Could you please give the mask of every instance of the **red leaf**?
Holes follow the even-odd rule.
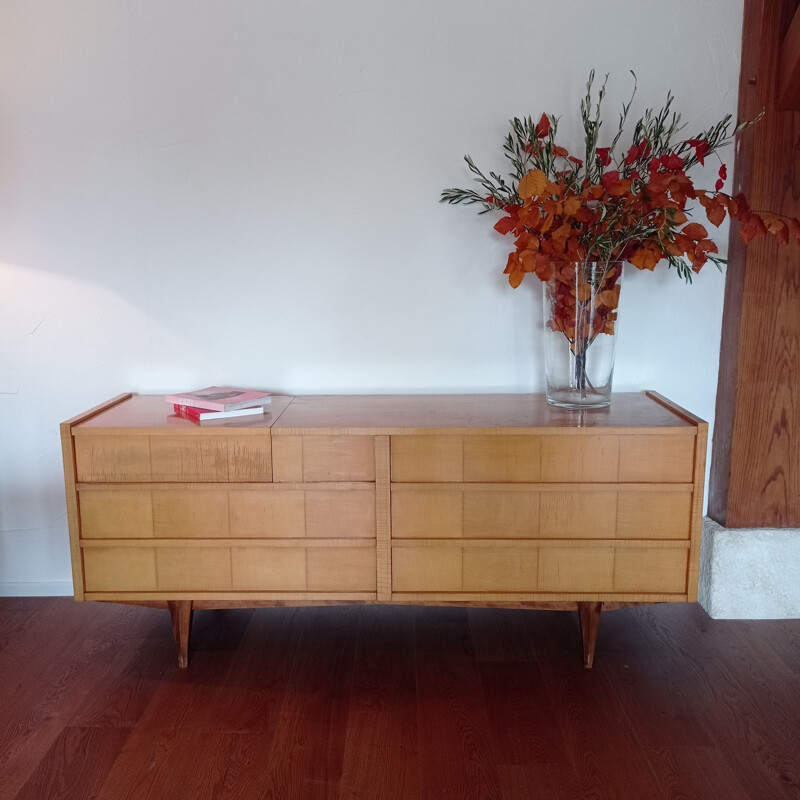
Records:
[[[761,218],[756,214],[751,212],[739,232],[739,236],[746,245],[755,238],[766,234],[767,230]]]
[[[544,138],[549,134],[550,130],[550,123],[549,119],[546,114],[543,113],[538,124],[536,126],[535,131],[538,138]]]
[[[647,140],[643,139],[638,145],[632,145],[627,154],[625,161],[626,164],[630,166],[637,160],[646,156],[650,148]]]
[[[718,179],[715,184],[715,189],[716,191],[720,191],[723,187],[724,186],[724,182],[722,179]]]
[[[560,146],[555,146],[553,151],[556,156],[565,157],[569,155],[567,149]]]
[[[710,151],[710,147],[706,139],[691,139],[686,142],[695,149],[695,154],[700,164],[704,166],[704,156]]]
[[[618,171],[614,170],[606,173],[602,176],[601,181],[602,185],[607,189],[611,186],[619,182],[620,176]]]
[[[726,180],[727,178],[727,169],[725,164],[722,164],[719,171],[719,176],[722,180]]]
[[[508,234],[515,229],[517,221],[516,217],[508,216],[500,219],[494,226],[495,230],[504,235]]]
[[[660,161],[663,167],[670,171],[677,171],[683,169],[685,165],[682,158],[673,153],[669,153],[661,157]]]
[[[606,147],[601,148],[597,148],[596,151],[597,156],[603,166],[607,166],[611,163],[610,148]]]
[[[583,166],[583,161],[573,156],[569,156],[568,159],[570,161],[581,167]]]

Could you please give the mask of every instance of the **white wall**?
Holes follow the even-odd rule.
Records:
[[[69,592],[70,571],[57,423],[121,391],[160,392],[228,382],[290,393],[542,391],[540,287],[532,279],[513,292],[501,274],[511,242],[491,231],[492,219],[436,202],[442,188],[469,184],[463,153],[494,169],[503,166],[500,145],[509,117],[545,111],[563,115],[564,144],[578,144],[578,105],[589,69],[612,73],[605,124],[612,129],[635,70],[641,87],[635,110],[660,103],[671,88],[693,132],[736,109],[742,1],[568,0],[296,0],[290,4],[255,0],[0,0],[0,593]],[[615,390],[657,389],[707,419],[713,419],[724,278],[710,267],[688,288],[671,273],[627,274],[623,292]],[[724,251],[727,228],[717,238]]]

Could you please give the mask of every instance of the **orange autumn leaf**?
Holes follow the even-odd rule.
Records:
[[[660,259],[657,256],[653,251],[647,248],[640,248],[639,250],[635,251],[629,259],[631,264],[632,264],[641,270],[650,270],[652,271]]]
[[[707,238],[708,234],[706,229],[698,223],[691,223],[683,228],[681,232],[684,235],[694,240],[698,240]]]
[[[774,235],[780,234],[786,227],[784,221],[774,214],[767,212],[760,215],[768,232]]]
[[[712,240],[707,239],[698,241],[695,249],[695,253],[698,254],[711,252],[712,253],[718,253],[718,248],[716,244]]]
[[[597,294],[594,301],[595,307],[605,306],[610,309],[615,309],[619,303],[620,289],[620,284],[616,284],[613,289],[607,289]]]
[[[518,187],[518,193],[521,198],[526,199],[541,195],[548,183],[547,177],[543,171],[539,169],[534,169],[527,173],[521,180]]]
[[[575,196],[573,196],[564,201],[563,210],[564,215],[568,217],[574,217],[578,213],[581,208],[581,202],[579,198]]]
[[[739,232],[739,236],[746,245],[755,238],[762,235],[766,234],[767,230],[760,216],[754,213],[750,213],[747,220],[743,225]]]
[[[508,279],[510,284],[512,288],[518,288],[522,281],[524,277],[524,272],[511,272]]]
[[[630,190],[632,183],[631,179],[624,179],[618,181],[610,186],[607,190],[610,196],[621,196],[627,194]]]
[[[530,273],[535,271],[535,267],[534,252],[530,250],[526,250],[520,253],[520,259],[525,273]]]
[[[542,253],[536,253],[535,257],[536,268],[535,273],[539,279],[546,282],[550,280],[554,271],[553,261]]]
[[[688,220],[686,214],[679,208],[674,210],[673,217],[674,222],[679,225],[685,224]]]
[[[708,220],[717,227],[724,221],[726,214],[725,208],[723,204],[717,201],[713,201],[710,205],[706,207],[706,212]]]
[[[582,282],[578,284],[576,294],[577,300],[582,303],[584,303],[590,299],[591,295],[592,289],[591,285],[587,282]]]
[[[565,223],[560,226],[552,233],[551,238],[554,244],[558,250],[563,252],[565,248],[567,239],[571,232],[571,226],[567,223]]]

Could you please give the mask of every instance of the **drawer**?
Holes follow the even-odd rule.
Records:
[[[692,492],[688,487],[669,487],[644,491],[636,488],[605,487],[580,489],[548,490],[546,484],[528,488],[519,486],[493,487],[466,485],[444,486],[429,484],[419,487],[399,484],[393,487],[391,513],[393,539],[579,539],[602,538],[638,539],[688,539],[690,532]]]
[[[234,587],[238,590],[264,591],[376,592],[376,549],[374,545],[353,547],[289,547],[283,548],[253,547],[233,547]]]
[[[239,436],[231,435],[165,435],[145,436],[107,435],[75,436],[76,475],[79,482],[264,482],[272,479],[270,438],[268,434]]]
[[[540,549],[539,576],[539,587],[541,592],[584,592],[643,593],[667,593],[684,594],[686,590],[689,549],[683,548],[657,548],[649,549],[640,547],[618,548],[549,547]]]
[[[401,435],[391,437],[391,473],[393,482],[534,482],[540,480],[540,437],[508,435],[487,436],[435,435]]]
[[[519,435],[415,435],[391,437],[391,466],[393,482],[496,482],[500,483],[539,482],[571,483],[576,482],[612,483],[621,482],[692,482],[695,436],[686,434],[587,434]]]
[[[321,490],[283,489],[242,489],[205,487],[201,489],[83,489],[79,494],[82,539],[130,539],[183,538],[206,539],[231,538],[376,538],[375,489]]]
[[[394,547],[392,551],[392,592],[458,593],[467,592],[535,592],[537,588],[538,559],[539,549],[535,547],[485,547],[455,544],[437,545],[420,543],[419,545]]]
[[[685,594],[689,550],[684,547],[579,547],[537,546],[533,543],[510,544],[421,542],[395,545],[392,550],[392,588],[395,593],[412,593],[461,594],[465,593],[578,594],[596,593],[627,594]]]
[[[374,545],[333,546],[273,546],[253,543],[241,546],[94,546],[83,549],[86,592],[145,592],[283,591],[288,592],[374,592],[376,588],[376,550]]]
[[[324,482],[347,481],[375,482],[375,451],[374,436],[298,436],[290,435],[273,437],[273,458],[274,480],[278,482]]]

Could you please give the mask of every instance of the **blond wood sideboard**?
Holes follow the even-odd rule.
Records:
[[[578,610],[586,665],[591,667],[600,609],[640,603],[696,600],[707,424],[654,392],[615,395],[609,408],[582,412],[551,408],[540,395],[356,396],[274,397],[269,414],[199,424],[173,415],[163,396],[122,395],[61,425],[75,598],[169,607],[181,666],[187,666],[191,609],[297,604],[358,603],[445,604]]]

